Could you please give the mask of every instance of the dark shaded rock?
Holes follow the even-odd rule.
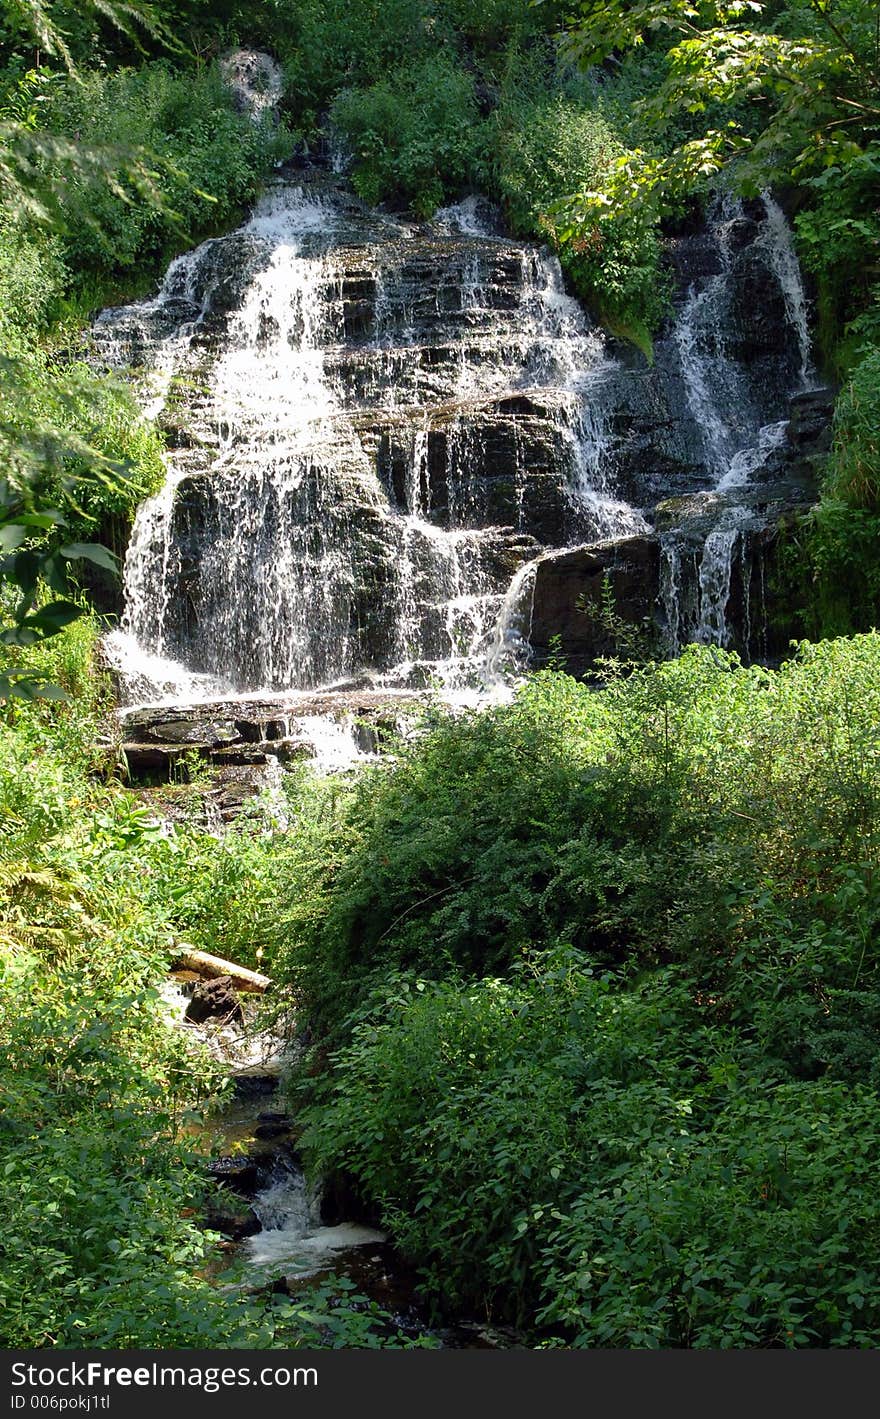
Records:
[[[217,1232],[231,1240],[237,1241],[256,1234],[262,1229],[262,1224],[254,1211],[250,1208],[234,1211],[229,1211],[218,1204],[209,1203],[204,1213],[203,1224],[207,1230]]]
[[[790,445],[799,450],[807,449],[811,452],[824,453],[830,448],[835,392],[829,388],[822,388],[795,395],[790,402],[790,419],[787,435]]]
[[[219,750],[211,756],[214,763],[223,765],[242,766],[265,766],[268,761],[266,752],[255,745]]]
[[[181,746],[125,742],[121,743],[120,750],[125,757],[129,776],[132,780],[142,780],[160,774],[166,781],[171,778],[176,764],[183,759],[187,747]]]
[[[585,546],[541,558],[537,564],[530,636],[536,666],[560,653],[566,670],[577,677],[588,673],[598,657],[616,654],[619,646],[612,628],[601,614],[606,580],[610,588],[615,615],[641,633],[652,634],[658,610],[660,560],[658,539],[641,535],[619,541]]]
[[[240,1021],[243,1017],[242,1008],[230,976],[220,976],[211,980],[198,982],[195,986],[184,1017],[192,1023],[201,1023],[210,1018],[219,1017],[231,1021]]]
[[[254,1129],[254,1138],[266,1141],[289,1137],[291,1130],[291,1124],[289,1120],[280,1119],[269,1121],[259,1122]]]
[[[260,1168],[254,1160],[246,1156],[226,1156],[209,1161],[208,1171],[217,1182],[246,1197],[253,1197],[262,1185]]]
[[[240,1100],[247,1100],[271,1096],[277,1093],[279,1084],[279,1077],[277,1073],[255,1073],[238,1073],[233,1076],[233,1084],[235,1097]]]
[[[216,723],[203,718],[188,718],[181,719],[166,719],[144,725],[147,738],[159,742],[211,748],[233,742],[238,738],[237,730],[231,722]]]
[[[378,1227],[382,1220],[376,1205],[366,1202],[360,1191],[356,1180],[351,1174],[338,1170],[325,1176],[322,1182],[320,1216],[322,1225],[335,1226],[345,1222],[354,1222],[367,1226]]]

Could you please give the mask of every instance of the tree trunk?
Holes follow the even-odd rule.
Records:
[[[187,947],[181,949],[175,961],[175,967],[189,970],[208,978],[229,976],[237,990],[262,993],[269,989],[272,983],[269,977],[209,953]]]

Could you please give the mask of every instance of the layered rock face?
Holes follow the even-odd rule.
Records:
[[[693,641],[735,649],[745,660],[776,661],[784,655],[796,630],[793,612],[774,595],[780,532],[816,495],[817,474],[828,451],[832,393],[820,386],[811,363],[806,300],[786,221],[779,207],[768,196],[750,203],[719,200],[707,224],[668,243],[676,282],[675,311],[656,343],[653,367],[622,357],[611,383],[614,408],[609,454],[614,487],[641,506],[652,526],[649,535],[548,555],[538,560],[531,623],[533,661],[540,664],[554,653],[553,635],[561,635],[572,673],[587,674],[597,659],[627,648],[670,655]]]
[[[169,440],[169,482],[139,515],[126,565],[125,633],[142,654],[136,698],[156,696],[172,662],[201,677],[202,689],[288,689],[367,679],[382,685],[468,686],[500,672],[506,642],[495,634],[511,581],[544,548],[644,525],[636,512],[603,492],[600,459],[606,424],[599,388],[613,367],[602,340],[564,291],[553,259],[527,246],[462,230],[473,214],[467,207],[424,229],[376,215],[333,186],[278,182],[243,229],[175,262],[156,299],[101,316],[95,334],[107,361],[143,367]]]
[[[337,686],[461,691],[490,685],[559,649],[577,674],[608,650],[609,634],[596,605],[663,635],[671,651],[694,637],[760,654],[754,553],[779,513],[806,497],[818,405],[791,423],[791,397],[812,385],[804,298],[783,217],[774,203],[720,204],[710,226],[672,243],[678,305],[652,365],[613,346],[566,293],[551,255],[505,238],[474,199],[422,226],[368,210],[330,178],[280,177],[242,228],[177,260],[155,299],[101,315],[94,334],[105,362],[141,371],[145,405],[160,418],[168,437],[168,480],[139,513],[125,567],[125,619],[110,646],[130,702]]]

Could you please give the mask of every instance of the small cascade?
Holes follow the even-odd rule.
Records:
[[[276,1162],[274,1178],[253,1199],[252,1206],[262,1228],[242,1244],[248,1270],[257,1272],[284,1266],[287,1281],[302,1280],[331,1265],[339,1254],[363,1246],[380,1246],[388,1240],[383,1232],[355,1223],[344,1223],[333,1226],[322,1225],[320,1218],[320,1199],[309,1192],[302,1171],[280,1156]]]
[[[726,492],[735,488],[750,484],[752,477],[766,465],[772,454],[782,448],[785,442],[789,422],[784,419],[771,424],[764,425],[758,429],[755,440],[737,453],[731,460],[728,468],[716,485],[718,492]]]
[[[676,532],[662,536],[660,540],[661,559],[659,585],[660,600],[665,610],[667,643],[671,654],[676,657],[686,643],[695,638],[694,630],[701,622],[699,598],[699,554],[679,538]]]
[[[731,580],[734,552],[741,541],[744,509],[734,508],[713,528],[706,538],[700,560],[698,618],[693,638],[698,642],[726,647],[730,644],[731,634],[727,619],[727,609],[731,591]]]
[[[509,683],[512,677],[521,676],[528,667],[533,599],[538,563],[534,561],[524,565],[518,572],[506,594],[496,621],[492,641],[487,654],[485,679],[490,685],[503,686]]]
[[[766,212],[764,228],[756,243],[760,250],[765,253],[775,276],[784,302],[788,325],[795,335],[799,359],[798,380],[799,388],[805,391],[815,386],[815,372],[812,361],[811,339],[809,332],[807,302],[790,226],[780,206],[767,191],[760,197]]]
[[[298,718],[298,728],[313,751],[314,756],[310,762],[315,771],[322,774],[343,772],[376,757],[375,753],[364,747],[366,733],[359,733],[358,727],[350,717],[340,718],[326,714],[304,714]]]
[[[689,417],[698,434],[705,479],[703,490],[681,500],[672,514],[675,524],[661,532],[660,599],[664,610],[668,643],[673,655],[690,640],[730,648],[736,640],[748,656],[751,637],[752,548],[766,521],[760,508],[768,502],[767,484],[773,484],[784,461],[789,428],[788,407],[793,396],[813,387],[807,304],[789,227],[779,205],[765,192],[750,215],[745,204],[726,194],[717,200],[707,229],[714,255],[714,269],[691,282],[672,332]],[[761,289],[764,302],[775,309],[773,332],[783,334],[778,353],[748,358],[756,287]],[[736,627],[728,615],[735,571],[738,587]]]
[[[740,204],[727,194],[718,199],[708,221],[719,270],[701,282],[692,284],[672,332],[677,348],[687,406],[703,445],[703,458],[709,476],[716,481],[724,475],[736,453],[742,449],[754,420],[745,372],[730,350],[735,294],[732,277],[734,235],[741,213]]]

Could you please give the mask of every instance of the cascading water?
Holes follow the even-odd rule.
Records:
[[[661,599],[665,610],[668,642],[673,653],[690,640],[728,647],[733,634],[727,611],[738,556],[743,619],[748,622],[750,586],[749,534],[760,529],[753,488],[786,442],[788,402],[794,394],[814,386],[805,294],[788,224],[779,205],[767,192],[761,196],[759,218],[747,215],[743,203],[727,194],[717,200],[708,228],[714,253],[714,269],[691,283],[672,332],[687,410],[698,436],[706,483],[702,507],[695,498],[693,526],[679,526],[661,533]],[[742,299],[757,270],[768,278],[778,302],[777,321],[786,341],[772,368],[753,369],[741,353],[743,308],[751,321],[756,314]]]
[[[104,362],[140,371],[145,407],[158,412],[168,443],[166,484],[138,513],[125,565],[125,617],[109,644],[129,702],[190,702],[317,690],[379,696],[429,688],[464,704],[498,696],[546,651],[563,616],[577,639],[575,548],[596,549],[585,575],[599,578],[620,547],[625,602],[632,576],[656,588],[672,653],[689,641],[738,645],[763,583],[751,560],[772,484],[787,461],[790,398],[813,385],[805,298],[785,216],[769,195],[751,203],[719,198],[706,227],[670,247],[679,280],[678,314],[657,341],[653,368],[619,354],[565,291],[559,264],[549,252],[502,237],[497,213],[479,197],[443,210],[429,226],[370,211],[333,178],[314,175],[276,181],[242,228],[175,261],[155,298],[99,317],[95,344]],[[328,728],[304,700],[290,709],[321,761],[333,765],[367,752],[342,724],[361,712],[352,704]]]
[[[355,1223],[326,1226],[321,1223],[319,1200],[309,1193],[302,1173],[294,1166],[287,1166],[279,1159],[274,1179],[254,1198],[253,1209],[261,1224],[261,1230],[247,1240],[242,1247],[249,1271],[254,1273],[283,1264],[293,1278],[301,1280],[332,1264],[338,1253],[369,1245],[376,1246],[386,1242],[385,1234]]]
[[[800,387],[805,390],[815,385],[815,373],[812,362],[807,303],[799,264],[793,243],[791,230],[781,206],[766,191],[761,197],[766,213],[765,226],[756,244],[767,256],[776,279],[784,302],[788,324],[795,334],[799,359],[798,379]]]
[[[316,687],[366,679],[379,687],[434,684],[451,693],[479,685],[497,672],[496,645],[511,583],[543,547],[646,528],[640,514],[610,492],[607,475],[610,359],[603,340],[564,291],[558,264],[549,254],[492,236],[475,200],[441,213],[430,233],[370,212],[329,185],[322,193],[280,181],[238,233],[207,243],[174,266],[156,298],[100,317],[98,347],[107,363],[139,364],[151,378],[152,409],[163,399],[172,442],[166,485],[138,514],[126,562],[124,618],[109,646],[134,700],[178,691],[190,695]]]
[[[709,222],[720,268],[705,281],[692,284],[672,334],[678,351],[687,405],[703,443],[703,456],[706,470],[716,480],[723,476],[735,454],[744,447],[755,420],[744,370],[731,354],[729,342],[733,327],[732,242],[741,207],[727,194],[719,200]]]

